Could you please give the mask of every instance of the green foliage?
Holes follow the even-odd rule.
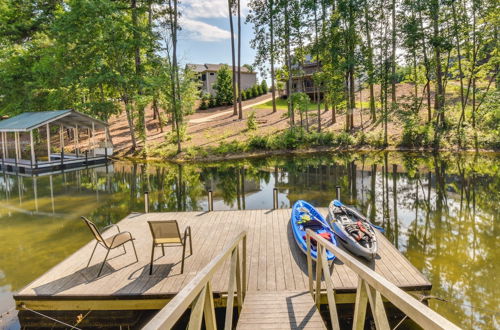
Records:
[[[254,94],[254,89],[252,87],[246,90],[247,99],[250,99],[256,96]]]
[[[269,90],[266,80],[262,80],[261,84],[260,87],[261,85],[261,90],[263,94],[267,93]]]
[[[242,100],[246,100],[247,98],[247,92],[244,90],[242,90],[241,93],[241,98]]]
[[[269,139],[267,136],[261,136],[257,135],[250,138],[247,143],[250,150],[270,150]]]
[[[208,94],[203,94],[202,98],[201,99],[200,108],[201,110],[205,110],[208,109],[210,100],[210,95]]]
[[[253,97],[258,97],[260,94],[260,89],[259,85],[254,85],[252,88],[252,93]]]
[[[256,130],[258,128],[258,124],[256,120],[256,115],[255,111],[252,111],[249,115],[247,119],[247,130],[252,131],[252,130]]]
[[[216,97],[214,95],[210,95],[209,102],[209,108],[212,108],[218,106]]]
[[[217,78],[214,87],[216,91],[216,95],[217,105],[229,105],[233,103],[232,77],[228,65],[224,65],[217,71]]]

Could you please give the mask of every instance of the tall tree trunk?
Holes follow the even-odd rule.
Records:
[[[230,26],[231,40],[232,63],[232,78],[233,100],[233,115],[238,115],[237,101],[236,96],[236,78],[235,67],[236,63],[235,56],[234,33],[232,13],[233,0],[228,0],[228,9]]]
[[[461,111],[458,127],[461,127],[465,118],[465,105],[464,90],[463,75],[462,64],[461,53],[460,40],[458,23],[456,10],[455,3],[453,2],[451,3],[454,23],[454,26],[457,52],[459,73],[460,89]]]
[[[316,60],[317,67],[319,72],[320,66],[319,56],[319,52],[318,45],[319,47],[318,38],[318,24],[317,19],[318,21],[317,14],[317,0],[314,0],[314,9],[315,31],[315,45],[317,53]],[[315,96],[317,104],[317,115],[318,121],[317,132],[321,132],[321,111],[320,102],[319,87],[317,82],[314,82],[315,92]]]
[[[286,59],[288,71],[287,92],[288,109],[290,116],[291,127],[295,125],[295,118],[294,109],[291,98],[292,77],[291,64],[290,38],[290,32],[289,15],[288,6],[289,2],[287,1],[285,4],[285,25],[286,33],[285,31],[286,54]]]
[[[177,146],[177,153],[179,153],[183,150],[181,148],[180,125],[180,95],[177,95],[180,93],[179,86],[178,70],[177,59],[177,32],[178,26],[177,22],[178,16],[177,6],[178,4],[176,0],[169,0],[169,10],[172,40],[172,56],[171,83],[173,110],[174,108],[173,114],[176,128]],[[173,8],[172,6],[172,2],[173,1]]]
[[[430,90],[431,86],[430,84],[431,80],[430,75],[430,63],[427,54],[427,48],[426,43],[425,32],[423,26],[422,10],[420,8],[418,11],[420,27],[420,31],[422,35],[422,48],[424,59],[425,72],[426,80],[426,86],[424,86],[424,90],[426,87],[427,97],[427,122],[430,123],[432,119],[431,98],[431,94]],[[420,7],[420,2],[419,5]]]
[[[392,42],[391,65],[391,82],[392,88],[391,92],[392,100],[391,110],[395,109],[397,104],[396,103],[396,0],[392,0]]]
[[[439,0],[433,0],[432,5],[431,11],[431,15],[433,27],[433,37],[436,42],[434,49],[436,77],[436,87],[437,89],[435,97],[435,109],[437,116],[437,125],[444,126],[445,122],[445,117],[443,103],[444,105],[444,97],[443,76],[441,60],[441,46],[439,41],[440,35],[439,25],[440,7]]]
[[[270,59],[271,77],[272,99],[273,113],[277,112],[276,101],[276,94],[275,77],[274,60],[275,62],[274,55],[274,13],[273,0],[270,0],[269,4],[269,8],[270,18],[269,16],[270,24],[269,28],[270,38]]]
[[[129,103],[128,96],[123,96],[122,98],[124,103],[127,120],[129,128],[132,145],[132,150],[136,150],[137,146],[135,135],[134,125],[131,112]]]
[[[142,75],[141,68],[140,45],[140,34],[138,25],[137,0],[131,0],[131,11],[133,31],[134,44],[134,52],[135,72],[137,79],[137,91],[138,95],[142,95],[141,76]],[[139,117],[142,121],[142,126],[143,146],[146,150],[147,136],[147,129],[146,112],[145,107],[141,106],[138,110],[139,113]]]
[[[367,58],[368,62],[368,78],[370,98],[369,102],[370,114],[373,123],[376,121],[376,110],[375,106],[374,85],[373,86],[374,78],[373,55],[372,41],[371,38],[371,33],[369,25],[369,15],[368,4],[366,0],[365,1],[364,15],[365,17],[365,30],[367,41],[368,54]]]
[[[240,4],[241,0],[237,0],[237,4],[238,26],[238,73],[237,82],[238,86],[237,91],[238,98],[239,116],[239,120],[243,119],[243,113],[241,95],[241,17]]]

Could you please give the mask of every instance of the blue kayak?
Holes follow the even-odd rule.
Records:
[[[307,255],[306,233],[305,229],[310,229],[319,234],[325,233],[330,238],[325,238],[333,244],[337,245],[334,233],[322,215],[310,204],[302,200],[299,200],[293,205],[291,219],[290,219],[294,237],[300,249]],[[315,261],[317,258],[317,250],[314,244],[312,244],[311,256]],[[335,257],[328,249],[326,252],[327,260],[333,260]]]

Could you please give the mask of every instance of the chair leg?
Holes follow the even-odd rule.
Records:
[[[96,242],[96,243],[93,250],[87,265],[86,267],[88,268],[90,264],[92,258],[98,245],[98,242]]]
[[[111,249],[107,249],[107,251],[106,255],[104,259],[104,261],[103,261],[98,274],[97,277],[99,277],[102,271],[108,256]]]
[[[126,253],[126,251],[125,244],[122,244],[123,249],[124,253],[125,255]]]
[[[153,268],[154,252],[155,245],[154,242],[152,246],[151,257],[150,270],[149,274],[152,275]]]
[[[181,268],[181,274],[183,273],[184,265],[185,254],[186,246],[186,242],[184,242],[183,247],[182,257]]]
[[[162,253],[164,257],[165,255],[164,244],[160,245],[162,246]]]
[[[138,258],[134,242],[133,240],[129,241],[131,242],[134,252],[136,258],[136,262],[140,261],[138,259]]]

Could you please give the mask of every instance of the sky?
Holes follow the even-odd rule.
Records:
[[[210,0],[206,1],[194,0],[184,0],[180,3],[181,17],[180,22],[181,30],[178,37],[178,44],[179,50],[178,55],[183,64],[188,63],[202,64],[207,63],[217,64],[222,63],[231,64],[231,38],[228,14],[228,0]],[[248,10],[247,6],[248,0],[241,0],[242,25],[241,54],[241,64],[253,64],[255,52],[250,45],[253,33],[251,24],[244,24]],[[237,47],[237,21],[236,16],[233,16],[233,22],[235,38],[235,47]]]

